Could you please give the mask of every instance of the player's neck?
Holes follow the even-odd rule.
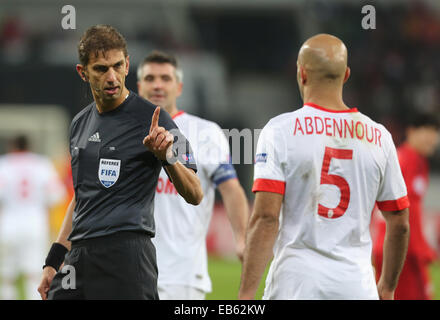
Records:
[[[115,109],[121,105],[129,95],[129,91],[125,86],[120,96],[120,97],[114,100],[108,100],[106,101],[102,99],[96,94],[92,91],[93,96],[96,103],[96,107],[99,113],[102,113],[110,111]]]
[[[345,110],[350,108],[344,103],[342,96],[342,89],[340,90],[336,88],[324,88],[321,87],[317,88],[304,88],[304,103],[313,103],[328,109],[335,110]]]
[[[172,118],[178,113],[179,113],[179,111],[177,107],[178,106],[173,105],[175,106],[172,106],[167,109],[166,110]]]

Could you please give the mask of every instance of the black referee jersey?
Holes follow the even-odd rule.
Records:
[[[68,240],[74,241],[105,236],[121,231],[131,231],[144,232],[153,238],[155,231],[153,215],[155,190],[162,164],[143,144],[144,137],[148,135],[153,114],[156,106],[131,91],[129,95],[121,105],[111,111],[100,114],[97,110],[95,101],[74,117],[70,129],[70,147],[72,172],[76,201],[73,215],[72,230]],[[178,130],[176,125],[166,111],[161,110],[158,124],[175,135],[175,142],[173,148],[180,162],[190,169],[197,170],[189,143],[183,135]]]

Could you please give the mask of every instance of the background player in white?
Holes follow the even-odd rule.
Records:
[[[346,106],[342,98],[342,89],[350,74],[350,70],[347,66],[347,50],[342,41],[331,35],[321,34],[308,39],[300,49],[297,64],[298,84],[305,105],[297,111],[283,114],[271,119],[262,131],[258,141],[253,190],[256,194],[254,209],[249,222],[239,299],[253,299],[266,265],[273,253],[274,257],[267,277],[264,299],[388,299],[392,299],[407,250],[409,229],[407,192],[400,169],[391,135],[384,127],[357,111]],[[382,275],[376,287],[371,260],[372,245],[369,229],[371,214],[376,201],[386,220],[387,230]]]
[[[51,161],[44,156],[31,153],[28,149],[28,139],[24,136],[17,136],[11,142],[9,153],[0,157],[0,277],[1,299],[17,299],[16,284],[17,277],[22,273],[25,277],[25,299],[39,299],[40,297],[37,290],[41,272],[41,262],[45,258],[49,244],[49,208],[64,199],[65,189]]]
[[[189,141],[192,146],[198,168],[197,174],[201,182],[204,198],[199,206],[188,205],[175,191],[174,187],[164,171],[161,171],[155,198],[155,209],[156,235],[153,241],[157,249],[157,257],[159,274],[158,289],[160,299],[168,300],[181,299],[204,299],[206,293],[211,291],[211,282],[208,274],[207,263],[206,237],[214,205],[215,187],[219,190],[235,236],[237,254],[241,261],[244,249],[245,231],[248,219],[248,203],[244,192],[236,176],[235,170],[229,162],[229,145],[224,134],[216,123],[177,110],[176,99],[180,96],[183,86],[182,71],[178,68],[176,60],[173,56],[153,50],[138,67],[138,85],[139,95],[166,110]]]

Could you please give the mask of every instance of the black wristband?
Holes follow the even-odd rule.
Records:
[[[57,270],[57,272],[59,268],[63,262],[65,257],[65,255],[68,251],[68,249],[64,246],[62,244],[58,243],[54,242],[56,243],[53,243],[50,249],[45,261],[45,265],[43,266],[43,270],[46,266],[50,266]]]

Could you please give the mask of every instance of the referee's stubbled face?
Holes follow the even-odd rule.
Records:
[[[99,50],[97,55],[91,52],[87,66],[77,65],[78,72],[85,82],[89,82],[95,100],[102,102],[108,102],[120,99],[125,85],[125,79],[128,74],[129,66],[129,56],[125,57],[123,50],[113,49],[104,52]]]
[[[138,83],[138,92],[140,96],[148,100],[154,104],[163,107],[167,112],[172,113],[177,108],[176,103],[177,98],[182,94],[183,83],[177,79],[175,67],[168,63],[146,63],[142,69],[142,76]]]

